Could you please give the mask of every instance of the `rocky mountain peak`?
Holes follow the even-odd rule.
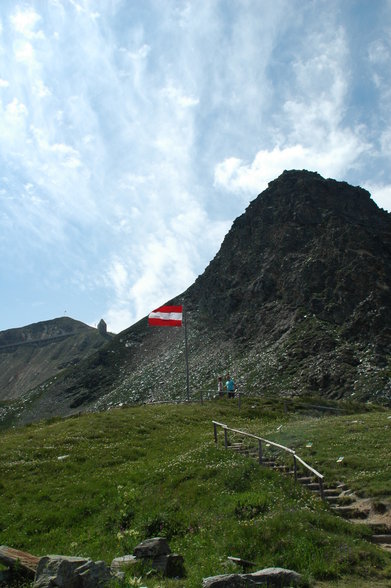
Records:
[[[355,319],[367,312],[365,332],[375,334],[390,327],[390,313],[386,311],[390,303],[390,289],[391,215],[377,207],[366,190],[353,187],[346,183],[323,179],[319,174],[305,171],[285,171],[281,176],[269,184],[268,188],[250,204],[244,214],[236,219],[215,258],[195,284],[196,296],[201,298],[205,313],[209,310],[216,321],[225,323],[229,331],[245,339],[248,333],[269,342],[279,336],[279,321],[275,313],[290,312],[292,317],[301,312],[315,314],[319,319],[351,328]],[[277,328],[271,328],[269,318],[271,311]]]

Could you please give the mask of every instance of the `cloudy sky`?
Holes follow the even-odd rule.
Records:
[[[285,169],[307,169],[369,189],[378,205],[391,211],[391,0],[114,0],[0,0],[0,331],[66,315],[94,326],[103,316],[112,332],[121,331],[170,298],[186,290],[214,256],[233,221],[262,190]]]

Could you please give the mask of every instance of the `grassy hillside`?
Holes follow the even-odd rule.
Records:
[[[110,562],[113,557],[131,553],[135,545],[145,538],[160,535],[169,539],[172,550],[184,556],[187,577],[183,580],[165,580],[154,576],[142,578],[142,586],[199,588],[203,577],[237,570],[226,556],[237,556],[256,562],[256,567],[281,566],[301,572],[308,582],[326,586],[368,586],[389,586],[391,581],[391,556],[368,541],[369,532],[365,526],[352,524],[334,515],[327,504],[294,482],[292,478],[258,466],[255,461],[233,452],[224,450],[221,432],[217,449],[214,442],[212,419],[295,447],[298,454],[323,473],[328,481],[341,480],[362,494],[368,493],[384,503],[391,494],[391,475],[389,463],[391,444],[391,421],[387,412],[375,409],[355,415],[351,406],[349,415],[315,418],[294,404],[284,407],[282,402],[245,399],[239,412],[237,403],[223,399],[200,405],[161,405],[127,408],[33,425],[3,433],[0,438],[0,543],[41,555],[52,553],[85,556]],[[139,585],[129,578],[128,586]]]

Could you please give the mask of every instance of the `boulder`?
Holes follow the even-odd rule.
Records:
[[[184,560],[182,556],[177,554],[171,553],[170,554],[158,556],[151,561],[151,567],[161,573],[166,577],[182,577],[185,575],[184,566]]]
[[[105,562],[101,561],[94,562],[90,560],[76,569],[75,574],[80,578],[80,588],[103,588],[109,584],[113,579],[113,574]]]
[[[164,576],[169,577],[183,577],[185,573],[184,568],[184,561],[182,556],[177,554],[172,553],[166,538],[157,537],[145,540],[136,546],[133,553],[136,560],[148,560],[151,567],[159,572]],[[128,561],[134,563],[132,559]],[[126,556],[124,557],[128,558],[131,556]]]
[[[168,543],[166,538],[157,537],[145,540],[135,547],[133,554],[136,558],[140,559],[147,558],[149,559],[158,557],[159,556],[171,554],[171,550]]]
[[[55,555],[50,555],[41,558],[38,564],[33,588],[51,588],[55,586],[62,588],[80,588],[79,578],[74,571],[82,565],[87,563],[88,559],[77,557],[70,557]]]
[[[41,558],[38,564],[33,588],[102,588],[108,585],[114,578],[114,574],[106,564],[102,561],[95,562],[84,558],[53,555]]]

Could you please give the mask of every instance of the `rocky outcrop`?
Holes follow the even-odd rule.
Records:
[[[98,324],[97,328],[99,333],[104,336],[108,335],[107,334],[107,325],[103,318],[101,319]]]

